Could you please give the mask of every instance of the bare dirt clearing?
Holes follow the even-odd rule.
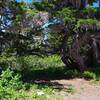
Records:
[[[60,96],[64,98],[64,100],[100,100],[100,84],[92,84],[92,82],[90,81],[84,80],[86,79],[82,79],[78,78],[80,79],[76,79],[64,80],[66,79],[60,80],[55,80],[51,81],[51,83],[55,83],[53,82],[60,84],[63,89],[64,90],[62,90],[58,92],[57,93],[57,94],[55,95]],[[68,92],[74,92],[72,93],[68,93],[67,89],[68,90],[70,91]],[[59,86],[58,87],[59,89]]]

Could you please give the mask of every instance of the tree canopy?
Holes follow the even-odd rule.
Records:
[[[62,60],[66,66],[72,67],[72,66],[77,68],[82,71],[86,69],[89,66],[100,64],[100,6],[96,8],[96,7],[91,6],[92,4],[95,0],[43,0],[40,2],[24,3],[26,2],[18,2],[14,0],[1,0],[0,3],[0,53],[6,52],[7,54],[19,56],[28,54],[41,56],[46,55],[50,55],[56,53],[60,55]]]

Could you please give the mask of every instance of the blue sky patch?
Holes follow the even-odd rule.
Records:
[[[97,2],[95,2],[94,1],[93,6],[98,7],[99,7],[99,1]]]
[[[42,0],[15,0],[18,2],[25,1],[23,2],[31,3],[32,1],[36,2],[36,1],[40,2]],[[94,8],[95,7],[99,7],[99,1],[97,1],[93,3]]]
[[[34,0],[17,0],[15,1],[22,2],[20,1],[28,2],[32,2]]]

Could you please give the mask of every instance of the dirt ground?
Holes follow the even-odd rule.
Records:
[[[58,92],[57,93],[56,95],[60,97],[60,96],[63,97],[64,100],[100,100],[100,84],[94,84],[90,81],[83,79],[70,79],[68,80],[63,79],[59,80],[54,80],[50,81],[53,83],[57,83],[61,85],[58,85],[58,89],[60,87],[64,89]],[[73,92],[74,90],[74,93],[68,93],[66,92],[69,87],[72,87],[72,90],[69,90]]]

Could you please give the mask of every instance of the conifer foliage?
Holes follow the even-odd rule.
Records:
[[[67,67],[71,67],[76,68],[82,71],[86,69],[88,67],[93,65],[99,65],[100,63],[100,4],[99,2],[99,7],[96,7],[92,6],[93,2],[97,1],[95,0],[42,0],[39,2],[34,1],[31,3],[27,4],[24,2],[18,2],[14,0],[1,0],[0,3],[0,54],[2,55],[4,52],[10,55],[14,55],[18,56],[30,54],[31,55],[39,55],[37,56],[51,55],[56,53],[60,55],[63,62]]]

